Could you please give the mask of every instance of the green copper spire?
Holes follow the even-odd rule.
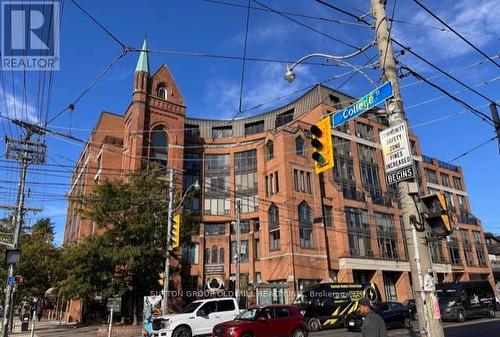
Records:
[[[145,50],[147,49],[147,43],[145,38],[144,40],[139,57],[135,71],[136,72],[142,71],[148,73],[149,75],[149,67],[148,54]]]

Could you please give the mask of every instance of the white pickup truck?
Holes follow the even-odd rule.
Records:
[[[232,320],[240,313],[237,301],[233,298],[215,298],[213,299],[198,300],[191,303],[185,307],[182,313],[161,316],[154,318],[152,323],[153,329],[151,337],[188,337],[212,334],[213,327],[220,323]]]

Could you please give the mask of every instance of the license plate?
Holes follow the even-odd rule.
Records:
[[[353,326],[356,324],[352,321],[350,321],[349,324],[349,326]]]

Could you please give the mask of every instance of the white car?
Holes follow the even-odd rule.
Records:
[[[214,326],[220,323],[233,320],[239,313],[239,309],[238,304],[234,298],[213,298],[215,299],[198,300],[191,303],[185,307],[182,313],[162,316],[153,319],[152,326],[153,326],[152,337],[188,337],[211,334]]]

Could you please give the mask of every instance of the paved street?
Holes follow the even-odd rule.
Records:
[[[448,322],[444,322],[445,330],[445,337],[467,337],[471,336],[480,337],[498,336],[500,329],[500,318],[494,319],[479,319],[468,321],[464,323]],[[310,337],[360,337],[360,332],[349,332],[342,328],[343,329],[332,329],[310,334]],[[409,331],[406,329],[395,329],[389,330],[389,337],[409,337],[418,336],[417,322],[414,322],[414,327],[413,331]]]

